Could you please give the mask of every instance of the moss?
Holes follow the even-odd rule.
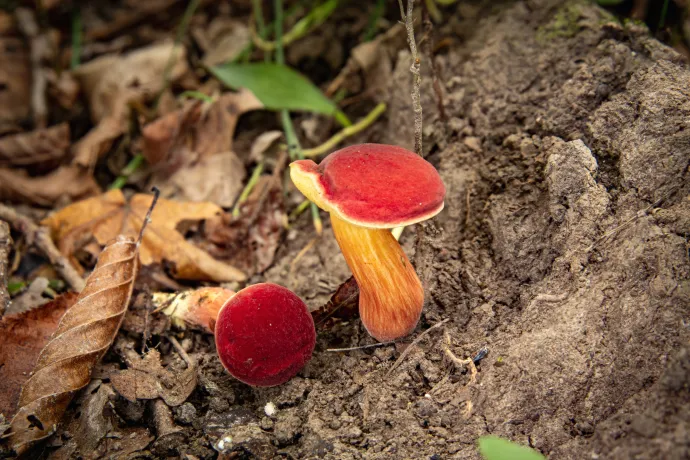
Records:
[[[567,5],[559,9],[549,23],[540,27],[537,33],[537,41],[544,42],[558,37],[570,38],[576,35],[580,29],[579,20],[582,18],[581,11],[582,4],[576,3]]]

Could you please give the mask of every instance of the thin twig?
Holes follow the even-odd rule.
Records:
[[[348,137],[357,134],[367,128],[377,120],[379,116],[385,112],[386,108],[386,103],[380,103],[365,117],[356,123],[344,128],[322,144],[311,149],[307,149],[303,151],[303,156],[306,158],[312,158],[327,153]]]
[[[79,292],[85,287],[85,282],[77,271],[55,246],[46,227],[38,226],[27,217],[18,214],[15,210],[4,205],[0,204],[0,220],[4,220],[18,231],[25,234],[29,242],[33,244],[44,253],[55,267],[56,270],[63,278],[75,291]]]
[[[7,289],[7,285],[9,272],[9,256],[13,242],[10,233],[9,225],[5,221],[0,221],[0,319],[3,315],[10,303],[10,296]]]
[[[354,347],[344,348],[336,348],[326,349],[327,352],[342,352],[355,351],[365,349],[381,347],[389,345],[392,345],[396,343],[396,341],[390,341]]]
[[[419,155],[423,155],[422,134],[422,126],[423,116],[420,96],[421,76],[420,66],[421,62],[418,53],[414,33],[414,21],[413,14],[414,0],[407,0],[407,13],[404,12],[402,0],[398,0],[401,13],[401,17],[404,21],[408,37],[408,45],[410,48],[412,59],[412,63],[410,67],[410,71],[413,75],[413,83],[411,92],[414,114],[414,118],[415,152]]]
[[[400,356],[389,370],[386,375],[390,375],[401,363],[416,345],[427,335],[433,330],[438,328],[449,321],[451,318],[447,318],[435,324],[425,331],[420,334],[401,354]]]
[[[151,216],[154,208],[159,198],[160,194],[160,191],[156,186],[152,187],[152,191],[154,194],[151,204],[143,221],[139,234],[137,241],[137,247],[140,245],[143,239],[144,232],[148,224],[151,220]]]

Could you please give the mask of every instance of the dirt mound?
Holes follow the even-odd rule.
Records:
[[[458,22],[459,35],[468,41],[439,60],[449,121],[439,122],[428,77],[423,85],[428,158],[438,166],[449,191],[445,211],[425,231],[428,248],[416,260],[428,289],[424,328],[445,319],[450,345],[439,327],[388,376],[387,372],[397,355],[391,348],[341,354],[319,353],[307,370],[307,379],[293,381],[287,390],[256,391],[259,405],[271,400],[281,406],[273,433],[282,449],[297,457],[323,455],[338,458],[477,458],[475,438],[491,432],[533,446],[553,458],[686,458],[690,453],[690,346],[690,259],[688,255],[690,132],[690,72],[677,53],[652,39],[641,26],[620,24],[602,10],[588,4],[532,1],[482,10]],[[291,286],[314,307],[325,301],[332,288],[347,277],[346,267],[330,234],[314,251],[289,266],[307,240],[297,236],[265,278]],[[380,140],[397,143],[412,136],[400,119],[409,119],[409,59],[402,51],[390,90],[391,118]],[[476,381],[444,360],[444,346],[459,357],[470,357],[485,344],[491,352],[481,363]],[[320,335],[321,348],[344,339],[347,347],[366,335],[356,321]],[[402,236],[408,251],[413,252],[414,230]]]

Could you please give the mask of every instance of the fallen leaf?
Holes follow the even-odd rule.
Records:
[[[10,419],[14,415],[22,386],[27,379],[42,349],[56,329],[63,313],[75,303],[78,295],[76,293],[68,292],[57,297],[40,308],[19,314],[7,315],[0,320],[0,412]]]
[[[170,318],[173,325],[183,330],[188,326],[213,334],[219,311],[236,292],[221,287],[203,287],[194,290],[171,293],[156,292],[152,296],[152,305]]]
[[[11,166],[24,166],[42,164],[53,164],[65,157],[69,152],[70,140],[70,132],[68,123],[64,123],[48,128],[35,130],[30,132],[11,135],[0,138],[0,166],[4,167]]]
[[[187,64],[185,48],[169,41],[138,49],[121,56],[108,55],[94,59],[74,69],[73,73],[81,85],[88,100],[93,121],[98,122],[109,116],[119,116],[125,112],[124,108],[132,101],[144,101],[155,96],[163,89],[165,82],[163,77],[171,59],[170,68],[170,78],[172,82],[183,76],[189,69]]]
[[[115,390],[126,399],[132,402],[139,400],[148,400],[160,397],[170,406],[178,406],[184,403],[196,386],[197,382],[197,368],[193,360],[185,370],[172,370],[162,367],[159,352],[153,349],[141,358],[135,355],[129,358],[128,369],[110,374],[110,380]]]
[[[264,107],[249,90],[242,90],[235,93],[225,93],[209,106],[196,102],[175,112],[166,115],[145,126],[142,131],[142,152],[148,163],[155,166],[162,163],[165,167],[160,174],[167,175],[185,167],[204,157],[232,151],[233,138],[238,118],[244,113]]]
[[[202,158],[197,164],[181,169],[171,176],[166,185],[158,184],[162,194],[166,196],[188,201],[210,201],[222,207],[229,208],[234,204],[243,187],[243,182],[246,175],[244,164],[232,151]]]
[[[197,221],[207,219],[222,213],[222,209],[213,203],[178,202],[161,198],[152,214],[152,220],[140,246],[139,257],[143,266],[166,261],[173,264],[176,277],[184,279],[223,281],[242,281],[247,278],[240,270],[215,259],[203,250],[186,241],[177,230],[177,225],[182,221]],[[118,234],[134,237],[139,233],[144,217],[151,203],[152,197],[144,194],[135,194],[127,204],[121,190],[111,190],[103,195],[78,202],[63,209],[42,221],[42,225],[49,227],[61,251],[68,256],[76,249],[68,243],[79,239],[80,235],[91,234],[100,244],[104,244]]]
[[[264,160],[264,154],[283,136],[283,132],[278,130],[271,130],[263,133],[256,138],[252,144],[250,151],[249,160],[257,163]]]
[[[19,123],[27,119],[30,114],[30,94],[31,74],[28,50],[23,40],[12,37],[0,37],[0,135],[15,130]]]
[[[0,168],[0,201],[23,202],[49,207],[61,198],[66,198],[71,201],[99,193],[100,189],[88,171],[82,168],[68,165],[60,167],[47,175],[35,177],[28,176],[25,171],[5,168]]]
[[[280,182],[274,177],[268,176],[262,176],[241,208],[242,213],[240,219],[233,219],[229,213],[207,221],[205,228],[205,234],[207,241],[204,245],[212,255],[242,269],[251,276],[262,272],[272,264],[280,239],[286,219]]]
[[[100,134],[91,136],[89,142],[76,144],[74,152],[75,163],[84,166],[92,167],[100,155],[109,148],[113,138],[125,131],[129,109],[129,104],[133,102],[144,102],[154,97],[163,89],[166,82],[163,77],[169,68],[170,81],[174,82],[188,71],[185,48],[166,42],[133,51],[123,56],[108,55],[93,60],[75,69],[73,73],[81,85],[88,100],[92,119],[97,125],[94,129]],[[106,122],[106,127],[99,126]]]
[[[339,286],[336,291],[326,304],[311,312],[316,326],[327,329],[334,320],[350,319],[358,313],[359,305],[359,288],[354,277],[352,276]]]
[[[109,404],[116,399],[116,394],[111,386],[98,380],[92,380],[88,387],[80,395],[75,402],[79,410],[79,418],[75,417],[66,424],[65,431],[69,433],[69,441],[65,444],[55,453],[55,457],[60,458],[60,454],[69,450],[72,454],[78,452],[90,458],[103,458],[103,456],[98,457],[93,455],[100,442],[113,430],[113,422],[109,409]],[[75,454],[66,458],[76,458]]]
[[[200,26],[192,29],[192,34],[199,46],[205,53],[202,61],[204,67],[208,67],[232,61],[240,55],[250,41],[250,37],[249,28],[242,22],[225,17],[217,17],[210,22],[207,26]]]
[[[20,455],[34,443],[53,434],[74,394],[89,383],[92,370],[111,345],[117,333],[129,303],[138,269],[137,244],[134,240],[120,236],[105,247],[94,270],[74,305],[66,311],[51,339],[42,349],[32,373],[22,388],[16,414],[11,422],[10,445]]]

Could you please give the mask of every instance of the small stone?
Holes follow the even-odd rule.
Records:
[[[264,407],[264,411],[267,416],[271,417],[275,415],[277,411],[277,408],[273,402],[268,402]]]
[[[197,412],[195,407],[191,403],[187,402],[180,406],[175,409],[175,420],[179,423],[187,425],[191,425],[197,417]]]
[[[481,141],[478,137],[470,136],[471,137],[466,137],[463,141],[464,145],[465,145],[472,150],[476,152],[480,152],[481,150]]]

